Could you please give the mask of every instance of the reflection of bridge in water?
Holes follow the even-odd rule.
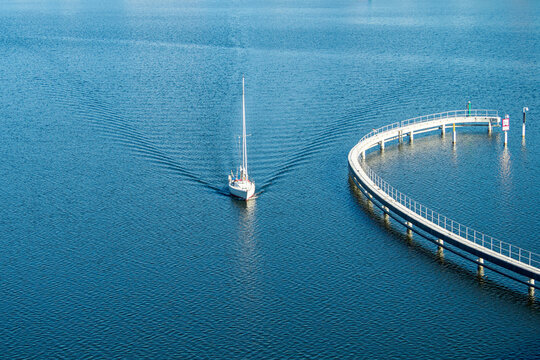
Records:
[[[364,160],[366,152],[378,145],[382,151],[386,143],[395,140],[401,143],[406,135],[411,143],[415,134],[438,131],[444,135],[447,127],[452,126],[454,144],[456,140],[455,127],[468,126],[487,126],[489,132],[501,122],[497,110],[457,110],[437,114],[429,115],[394,123],[372,131],[363,137],[351,150],[348,156],[350,177],[363,194],[383,211],[385,218],[391,217],[406,227],[409,236],[414,232],[437,244],[439,253],[446,249],[478,265],[478,275],[483,276],[485,267],[528,286],[530,295],[534,295],[534,289],[539,287],[534,280],[540,280],[540,255],[499,240],[470,228],[430,209],[407,196],[390,185],[367,166]],[[477,259],[469,258],[468,254],[472,255]]]

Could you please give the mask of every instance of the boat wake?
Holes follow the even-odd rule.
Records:
[[[131,125],[128,119],[114,112],[113,107],[103,100],[104,96],[99,96],[100,92],[94,88],[91,83],[80,78],[76,78],[71,74],[66,74],[62,79],[70,84],[58,84],[53,88],[43,85],[43,89],[49,97],[58,101],[61,105],[72,109],[71,113],[75,118],[83,119],[103,135],[118,144],[125,147],[135,155],[149,160],[157,166],[167,171],[171,174],[180,176],[185,179],[222,195],[229,195],[227,190],[203,178],[194,172],[189,170],[179,161],[167,153],[146,136]],[[63,89],[71,89],[69,93],[62,93]],[[73,89],[79,90],[74,98]]]
[[[388,104],[390,98],[400,95],[403,90],[398,86],[380,89],[381,94],[375,98],[381,99],[375,102],[366,100],[364,104],[360,98],[353,110],[348,110],[346,114],[338,117],[332,117],[333,109],[330,109],[325,115],[332,119],[325,122],[325,126],[313,134],[309,139],[299,146],[298,150],[289,157],[266,178],[258,182],[262,185],[259,186],[260,192],[264,192],[278,180],[309,160],[313,156],[339,141],[350,142],[351,134],[353,134],[353,141],[357,141],[362,129],[376,126],[376,120],[380,114],[380,109],[384,107],[386,113],[391,113],[392,109]],[[412,102],[412,99],[401,99],[401,105],[406,101]]]
[[[103,135],[131,151],[134,155],[144,158],[173,175],[177,175],[189,181],[202,186],[218,194],[229,196],[227,189],[223,187],[221,182],[225,176],[225,172],[221,172],[219,168],[214,170],[212,180],[206,179],[186,165],[194,160],[186,158],[180,159],[170,154],[133,125],[138,120],[132,120],[115,112],[115,106],[108,99],[104,91],[100,90],[95,83],[86,79],[82,76],[65,69],[61,60],[48,56],[46,60],[51,62],[61,76],[55,76],[59,82],[55,84],[42,84],[45,91],[62,105],[71,108],[72,112],[90,124]],[[340,141],[349,142],[350,135],[360,133],[360,129],[370,126],[370,120],[377,118],[379,109],[393,94],[396,89],[389,87],[381,91],[379,103],[371,101],[368,105],[367,100],[360,100],[355,106],[353,111],[347,110],[346,114],[336,117],[332,116],[333,109],[327,109],[322,116],[329,119],[325,125],[297,146],[295,150],[266,176],[262,176],[257,182],[258,191],[256,195],[262,194],[281,178],[308,161],[317,154]]]
[[[306,162],[312,157],[332,144],[342,139],[347,134],[356,130],[360,124],[364,124],[365,120],[369,117],[369,113],[364,112],[361,114],[352,114],[338,118],[330,124],[316,133],[307,141],[292,155],[287,159],[267,178],[261,181],[260,192],[267,190],[271,186],[278,180],[302,164]]]

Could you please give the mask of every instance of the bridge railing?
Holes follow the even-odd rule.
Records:
[[[470,110],[457,110],[449,111],[417,117],[390,124],[377,129],[374,129],[363,137],[359,142],[361,142],[367,139],[385,132],[393,130],[398,128],[420,123],[444,119],[460,117],[483,117],[498,118],[498,110],[484,110],[472,109]]]
[[[506,242],[504,242],[459,223],[427,207],[412,199],[389,184],[364,163],[362,164],[364,171],[372,182],[395,201],[427,220],[450,232],[470,241],[485,248],[528,265],[535,267],[540,267],[540,255],[518,247]]]

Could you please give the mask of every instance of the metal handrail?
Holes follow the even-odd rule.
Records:
[[[396,202],[404,206],[416,214],[436,225],[450,232],[485,248],[496,252],[502,255],[534,267],[540,267],[540,255],[495,238],[464,225],[433,210],[416,201],[398,190],[389,184],[364,163],[362,166],[364,171],[372,182],[381,190],[389,196]]]
[[[540,255],[495,238],[464,225],[433,210],[416,201],[398,190],[389,184],[372,170],[365,162],[361,162],[361,166],[371,181],[376,186],[395,201],[421,217],[438,226],[458,236],[497,253],[522,263],[536,268],[540,268]],[[471,116],[494,117],[498,117],[498,112],[495,110],[457,110],[418,117],[398,122],[375,129],[362,138],[359,143],[376,135],[392,130],[396,128],[418,123],[454,117]]]
[[[398,128],[425,122],[457,117],[489,117],[498,118],[498,110],[470,109],[472,110],[455,110],[421,116],[386,125],[377,129],[374,129],[363,137],[361,139],[359,143],[376,135]]]

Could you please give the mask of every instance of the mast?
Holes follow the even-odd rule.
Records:
[[[246,180],[248,180],[247,163],[247,154],[246,133],[245,112],[245,106],[244,85],[244,77],[243,75],[242,84],[242,88],[243,92],[242,96],[243,106],[243,131],[242,152],[242,162],[243,172],[242,176]]]

